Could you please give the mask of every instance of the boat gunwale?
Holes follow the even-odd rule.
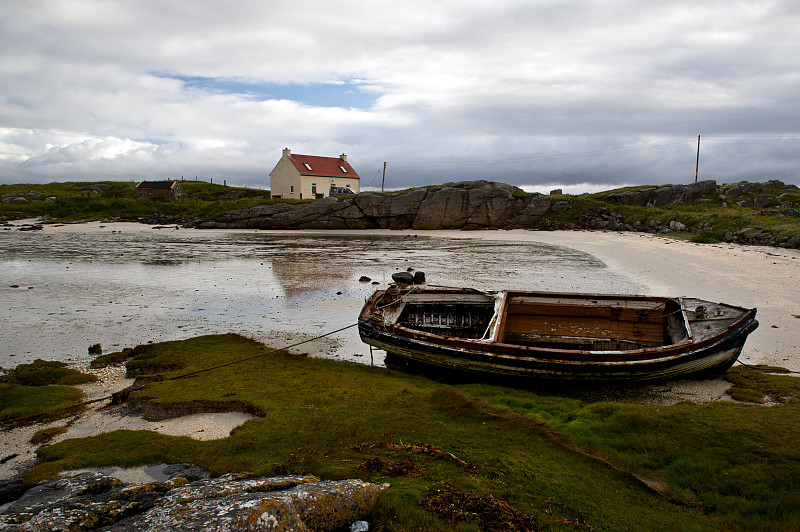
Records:
[[[722,331],[700,341],[688,340],[672,344],[628,350],[588,350],[562,349],[512,344],[490,340],[468,339],[452,337],[408,328],[395,323],[391,324],[391,332],[384,326],[380,327],[388,334],[447,348],[467,350],[517,359],[536,359],[553,363],[578,364],[595,363],[600,364],[631,363],[677,359],[684,355],[705,349],[724,340],[733,334],[738,334],[750,321],[754,320],[757,309],[749,309],[721,303],[716,304],[743,311],[742,317]],[[615,299],[646,301],[666,301],[670,299],[683,299],[657,296],[606,294],[591,294],[509,290],[503,294],[503,306],[514,295],[561,297],[572,299],[610,300]],[[386,290],[377,290],[366,302],[359,316],[359,322],[364,321],[368,322],[381,297],[385,294]],[[438,288],[425,290],[426,292],[445,295],[449,293],[483,293],[490,295],[499,292],[483,292],[474,289]],[[505,307],[501,307],[501,322],[495,327],[505,326]],[[682,312],[688,323],[688,317],[681,301]],[[687,329],[691,337],[691,328]]]

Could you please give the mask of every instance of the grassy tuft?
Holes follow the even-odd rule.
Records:
[[[119,352],[108,353],[108,354],[99,356],[92,360],[90,367],[97,369],[123,363],[134,355],[131,349],[125,349]]]
[[[719,243],[724,241],[724,236],[727,231],[721,230],[706,230],[692,236],[689,240],[694,243]]]
[[[725,377],[733,386],[726,391],[733,399],[745,402],[762,403],[767,401],[772,402],[784,403],[795,400],[800,394],[800,379],[785,374],[786,369],[769,366],[749,366],[739,365],[728,371]]]
[[[66,367],[66,363],[55,361],[46,361],[38,359],[30,364],[22,364],[4,376],[0,377],[0,382],[3,382],[25,386],[43,386],[52,384],[65,385],[74,385],[97,381],[96,375],[85,374],[73,369]]]
[[[36,432],[31,438],[31,443],[35,445],[39,445],[46,444],[59,435],[66,433],[68,431],[67,427],[50,427],[52,428],[41,429]]]
[[[23,422],[28,423],[42,419],[56,419],[73,414],[81,409],[78,405],[84,394],[79,390],[70,386],[23,386],[6,383],[0,383],[0,423],[12,425]]]

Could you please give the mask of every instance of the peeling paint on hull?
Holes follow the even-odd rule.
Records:
[[[733,365],[741,352],[747,337],[758,326],[754,310],[741,309],[743,318],[722,332],[711,337],[659,347],[626,351],[597,351],[593,352],[526,347],[410,332],[395,324],[377,323],[370,319],[369,300],[359,319],[359,331],[363,342],[412,363],[444,371],[482,374],[497,377],[525,378],[543,380],[600,382],[635,382],[658,381],[690,377],[709,377],[721,374]]]

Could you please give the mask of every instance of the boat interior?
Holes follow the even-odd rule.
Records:
[[[507,344],[545,348],[590,351],[625,351],[673,344],[687,341],[691,338],[690,329],[681,299],[568,294],[551,294],[509,291],[497,293],[452,293],[438,295],[432,292],[411,294],[395,307],[393,315],[386,315],[387,320],[407,328],[449,337],[497,342]]]

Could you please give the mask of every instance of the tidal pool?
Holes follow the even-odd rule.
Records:
[[[107,353],[144,343],[182,339],[200,335],[235,332],[279,348],[353,324],[366,297],[391,281],[391,274],[411,268],[425,272],[428,284],[486,289],[526,289],[634,293],[643,290],[636,282],[608,268],[604,262],[586,253],[553,244],[461,238],[457,232],[433,236],[407,231],[292,232],[266,231],[202,231],[172,227],[159,229],[137,224],[91,224],[62,227],[46,226],[43,231],[0,230],[0,318],[0,366],[11,367],[39,358],[84,363],[95,357],[88,354],[88,347],[99,342]],[[314,355],[382,365],[382,354],[361,343],[355,327],[293,350]],[[359,281],[362,276],[370,277],[370,282]]]

